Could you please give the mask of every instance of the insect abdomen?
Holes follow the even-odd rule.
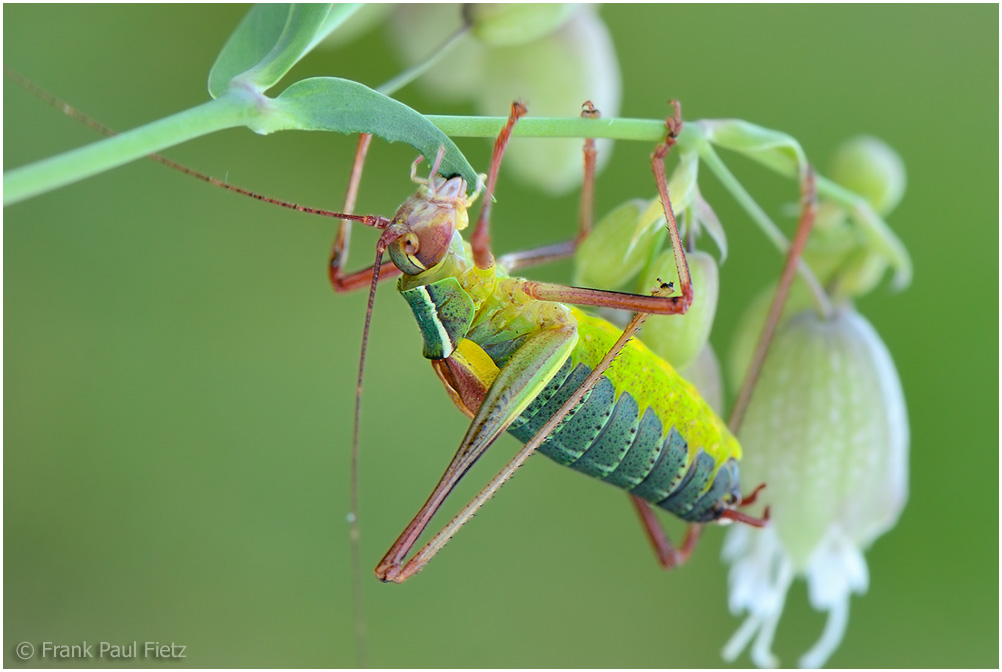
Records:
[[[541,444],[538,450],[555,461],[621,488],[686,520],[697,522],[714,519],[714,505],[737,490],[737,473],[735,461],[730,458],[717,471],[715,460],[700,449],[690,461],[688,443],[673,426],[666,432],[661,421],[650,407],[640,417],[638,403],[628,391],[621,392],[616,399],[614,384],[604,376],[579,408]],[[579,386],[591,370],[585,363],[572,366],[569,361],[537,399],[508,430],[521,441],[528,441]]]
[[[644,359],[653,354],[641,347],[636,347],[625,357],[624,370],[637,365],[638,358],[649,378],[641,384],[626,371],[602,377],[579,407],[539,446],[539,451],[558,462],[627,491],[686,520],[700,522],[715,519],[722,508],[717,504],[737,494],[736,443],[714,415],[704,416],[701,403],[677,404],[675,414],[663,419],[645,393],[651,390],[664,397],[690,394],[661,366],[653,367]],[[587,342],[583,350],[566,362],[554,378],[508,430],[521,440],[528,442],[581,384],[592,369]],[[685,434],[687,428],[693,429],[693,435],[717,449],[713,456],[699,446],[691,450]],[[582,326],[584,340],[604,340],[593,328],[600,322],[591,317]],[[592,349],[600,353],[606,344],[594,343]]]

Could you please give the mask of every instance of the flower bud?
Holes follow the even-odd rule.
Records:
[[[715,259],[706,252],[696,251],[686,254],[693,290],[693,301],[688,311],[683,315],[650,315],[642,328],[641,339],[654,352],[678,369],[690,364],[707,344],[716,309],[719,290],[719,273]],[[655,287],[659,278],[665,282],[674,282],[678,288],[677,271],[673,251],[669,248],[653,263],[641,286]]]
[[[839,184],[864,197],[879,215],[885,216],[895,208],[904,194],[907,179],[905,166],[901,158],[894,149],[880,139],[869,136],[860,136],[846,141],[838,148],[832,161],[830,175]]]
[[[621,78],[618,61],[608,30],[592,8],[581,8],[557,30],[537,40],[516,46],[491,48],[481,84],[476,88],[477,109],[481,114],[494,115],[509,108],[512,100],[522,99],[533,117],[578,115],[584,100],[592,101],[603,117],[616,117],[619,112],[621,97]],[[504,170],[551,194],[565,193],[581,184],[583,173],[582,140],[570,138],[529,139],[514,137],[504,158]],[[600,170],[611,156],[612,142],[598,139],[596,170]]]
[[[515,46],[541,38],[557,29],[570,18],[577,6],[573,4],[518,4],[485,3],[464,5],[464,10],[474,36],[483,43],[490,46]]]
[[[466,11],[476,39],[460,39],[450,48],[449,55],[421,76],[418,82],[433,95],[450,102],[473,100],[479,115],[500,116],[508,111],[513,100],[524,100],[531,116],[573,116],[580,113],[582,102],[591,101],[605,118],[618,116],[622,94],[619,64],[609,32],[592,7],[552,5],[472,5]],[[551,194],[565,193],[581,184],[583,173],[583,141],[571,138],[528,139],[515,137],[510,141],[504,161],[505,171]],[[393,43],[407,64],[416,64],[463,25],[464,18],[457,4],[397,6],[391,20]],[[600,139],[596,141],[596,172],[611,158],[612,141]]]
[[[730,604],[733,612],[749,611],[749,618],[724,650],[725,658],[734,659],[753,637],[752,660],[762,667],[778,663],[771,653],[772,640],[788,587],[797,575],[807,579],[811,606],[828,612],[828,622],[820,640],[799,662],[805,666],[821,666],[839,644],[847,624],[850,593],[865,593],[869,581],[863,552],[876,538],[894,526],[907,498],[908,423],[900,380],[887,349],[870,324],[850,307],[843,307],[827,320],[810,311],[795,314],[780,329],[764,365],[740,432],[743,447],[742,478],[749,484],[767,483],[761,497],[771,508],[770,526],[760,531],[738,526],[729,531],[723,555],[732,565],[730,576]]]
[[[658,232],[664,221],[658,198],[651,202],[635,199],[622,204],[603,217],[575,252],[575,270],[573,283],[577,285],[605,289],[616,289],[622,287],[642,270],[643,266],[652,254],[651,248],[659,238]]]

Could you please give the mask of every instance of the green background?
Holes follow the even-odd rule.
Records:
[[[187,644],[186,666],[354,666],[346,513],[353,396],[365,296],[333,294],[324,277],[333,223],[267,207],[142,161],[6,209],[5,248],[4,664],[18,667],[15,644],[155,641]],[[859,303],[893,353],[904,385],[912,428],[911,500],[899,524],[869,551],[870,592],[852,599],[850,626],[833,666],[998,666],[998,492],[993,364],[998,230],[998,7],[616,7],[602,11],[619,52],[624,80],[623,116],[663,117],[668,97],[684,100],[686,118],[738,117],[794,134],[822,171],[840,140],[865,131],[884,138],[902,154],[909,171],[909,192],[889,220],[914,255],[915,283],[898,295],[884,285]],[[378,293],[365,390],[362,489],[364,587],[371,665],[383,667],[606,666],[720,666],[719,650],[739,623],[726,609],[726,569],[718,559],[722,530],[710,529],[690,565],[671,574],[659,571],[624,495],[541,458],[533,459],[418,578],[402,586],[383,585],[367,574],[429,492],[465,429],[420,353],[419,337],[405,304],[386,286]],[[4,7],[4,63],[114,128],[129,128],[204,101],[207,68],[244,10],[239,7]],[[172,149],[170,157],[249,189],[326,208],[339,206],[355,142],[347,137],[299,132],[260,137],[235,129]],[[778,271],[782,261],[710,177],[702,187],[728,229],[730,245],[713,339],[722,354],[743,307]],[[90,142],[94,133],[4,80],[4,169]],[[577,196],[545,197],[512,179],[501,180],[495,212],[495,250],[508,251],[563,238],[574,228]],[[376,29],[344,49],[311,55],[290,77],[333,74],[376,85],[399,71],[386,34]],[[375,141],[363,184],[359,211],[387,214],[409,193],[410,148]],[[597,187],[598,210],[654,193],[645,146],[621,143]],[[788,665],[814,641],[823,626],[799,582],[791,592],[776,640],[777,652]],[[771,213],[796,198],[795,186],[735,157],[727,160]],[[463,483],[452,510],[517,449],[506,436]],[[439,104],[410,86],[399,97],[425,113],[469,113],[469,108]],[[372,236],[358,234],[351,266],[370,263]],[[461,142],[474,166],[486,166],[487,142]],[[557,265],[537,277],[566,281],[569,268]]]

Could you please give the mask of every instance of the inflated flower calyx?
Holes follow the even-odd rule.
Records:
[[[688,366],[707,344],[715,315],[719,291],[719,274],[716,261],[712,255],[701,251],[686,253],[693,291],[693,301],[685,315],[651,315],[642,327],[641,340],[657,354],[677,368]],[[674,282],[678,287],[677,272],[673,251],[669,249],[663,252],[652,265],[643,282],[644,287],[655,287],[659,278],[665,282]]]
[[[509,109],[512,100],[524,100],[532,117],[579,115],[583,101],[590,100],[605,118],[618,116],[622,96],[621,73],[610,33],[593,7],[534,5],[475,5],[468,10],[478,17],[473,30],[482,33],[480,40],[468,35],[454,42],[445,57],[416,81],[433,96],[451,102],[472,101],[478,115],[499,116]],[[505,173],[546,192],[559,195],[580,186],[582,179],[582,140],[573,138],[549,138],[542,140],[513,137],[505,157]],[[396,6],[391,17],[392,43],[407,65],[416,65],[466,24],[459,4]],[[600,171],[611,157],[612,141],[598,138],[596,172]],[[530,24],[523,34],[515,30],[521,42],[511,46],[508,25],[526,21]]]
[[[566,117],[579,115],[583,101],[591,101],[604,118],[618,117],[622,95],[621,76],[617,57],[609,31],[591,7],[581,7],[558,29],[538,39],[518,46],[490,48],[481,85],[475,89],[476,110],[483,115],[496,115],[510,106],[512,100],[519,99],[525,102],[532,117]],[[578,138],[548,138],[544,140],[514,137],[505,156],[505,173],[516,175],[522,181],[551,194],[562,194],[578,187],[582,180],[582,140]],[[600,171],[612,155],[612,142],[600,138],[596,142],[597,156],[596,171]]]
[[[763,328],[776,288],[775,282],[760,291],[746,308],[735,328],[727,359],[726,379],[733,390],[739,389],[743,381]],[[812,308],[814,304],[811,292],[801,279],[795,277],[783,310],[781,322],[793,314]]]
[[[577,8],[575,4],[521,4],[486,3],[465,5],[463,11],[474,36],[483,43],[490,46],[516,46],[541,38],[557,29],[567,21]]]
[[[769,485],[759,498],[772,510],[769,527],[760,531],[737,525],[728,532],[723,557],[730,563],[730,605],[733,613],[748,612],[748,618],[724,649],[724,659],[733,660],[750,642],[752,662],[768,668],[779,664],[772,652],[772,641],[789,586],[796,577],[806,578],[811,606],[829,614],[821,639],[798,661],[802,667],[822,666],[839,645],[847,627],[850,594],[867,592],[868,574],[863,552],[874,540],[894,526],[907,500],[909,430],[900,378],[885,345],[869,323],[850,306],[843,306],[827,319],[810,310],[796,314],[781,325],[764,365],[740,432],[743,449],[742,480]]]
[[[723,417],[724,411],[724,386],[721,366],[711,344],[707,342],[694,359],[686,366],[678,369],[678,373],[698,390],[701,396],[718,415]]]
[[[656,199],[651,202],[635,199],[621,204],[602,218],[575,252],[574,285],[604,289],[617,289],[623,287],[640,272],[652,254],[651,247],[659,240],[659,229],[664,219],[660,212],[660,202]]]
[[[903,197],[907,182],[906,171],[903,161],[894,149],[880,139],[869,136],[860,136],[846,141],[837,149],[831,165],[830,176],[834,181],[865,198],[879,215],[885,216],[893,210]]]

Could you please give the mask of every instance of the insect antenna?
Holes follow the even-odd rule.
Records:
[[[171,169],[229,191],[263,202],[304,213],[337,219],[354,221],[379,229],[384,229],[391,223],[387,218],[371,215],[359,215],[344,213],[302,205],[274,198],[233,185],[206,174],[187,167],[160,154],[151,153],[147,157]],[[118,135],[116,131],[102,124],[64,101],[49,93],[12,69],[4,65],[4,75],[33,95],[106,137]]]

